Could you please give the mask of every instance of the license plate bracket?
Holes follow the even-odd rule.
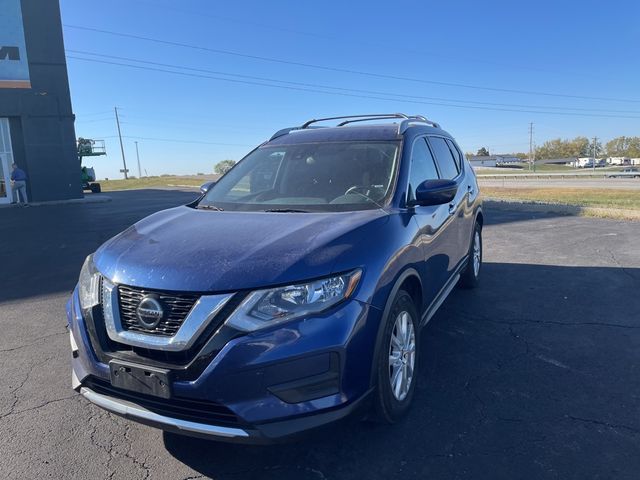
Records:
[[[169,399],[171,394],[170,370],[144,366],[127,362],[112,360],[109,362],[110,372],[110,379],[112,386],[139,393]]]

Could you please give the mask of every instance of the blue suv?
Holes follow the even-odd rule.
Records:
[[[269,442],[333,422],[362,407],[370,410],[383,422],[395,422],[409,409],[420,374],[420,332],[455,286],[476,287],[481,269],[483,213],[475,174],[453,138],[436,124],[419,115],[381,114],[319,119],[279,131],[245,157],[216,183],[202,186],[202,196],[190,204],[154,213],[112,238],[86,259],[67,309],[71,343],[73,388],[89,401],[115,414],[169,431],[229,441]],[[317,125],[337,120],[331,128]]]

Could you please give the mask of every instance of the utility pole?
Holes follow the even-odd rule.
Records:
[[[594,137],[593,140],[593,156],[592,169],[595,173],[596,163],[596,159],[597,141],[597,137]]]
[[[120,143],[122,159],[124,168],[120,171],[124,174],[124,178],[127,179],[128,177],[127,173],[128,173],[125,156],[121,132],[119,119],[118,112],[118,108],[114,106],[115,115],[117,126],[119,139]]]
[[[529,171],[533,168],[535,172],[535,170],[533,154],[533,122],[530,122],[529,127],[529,134],[530,138],[529,147]]]
[[[142,171],[141,167],[139,154],[138,147],[138,141],[135,141],[136,151],[137,160],[138,170],[139,175],[138,178],[142,178]]]

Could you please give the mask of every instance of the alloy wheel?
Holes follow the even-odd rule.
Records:
[[[481,264],[481,243],[480,234],[477,230],[474,235],[473,252],[473,264],[474,274],[476,277],[478,276]]]
[[[394,397],[399,401],[404,400],[409,392],[413,378],[415,363],[415,330],[408,311],[402,311],[397,315],[390,340],[389,351],[389,379]]]

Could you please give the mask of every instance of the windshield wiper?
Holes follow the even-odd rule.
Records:
[[[308,213],[308,211],[306,210],[287,208],[275,208],[273,209],[268,209],[263,211],[267,212],[286,213]]]
[[[223,211],[223,209],[214,205],[205,205],[201,204],[196,207],[197,209],[210,210],[219,211]]]
[[[381,209],[385,210],[384,209],[384,207],[379,203],[372,198],[365,194],[354,190],[355,191],[350,192],[350,194],[355,194],[359,195],[375,205]]]

